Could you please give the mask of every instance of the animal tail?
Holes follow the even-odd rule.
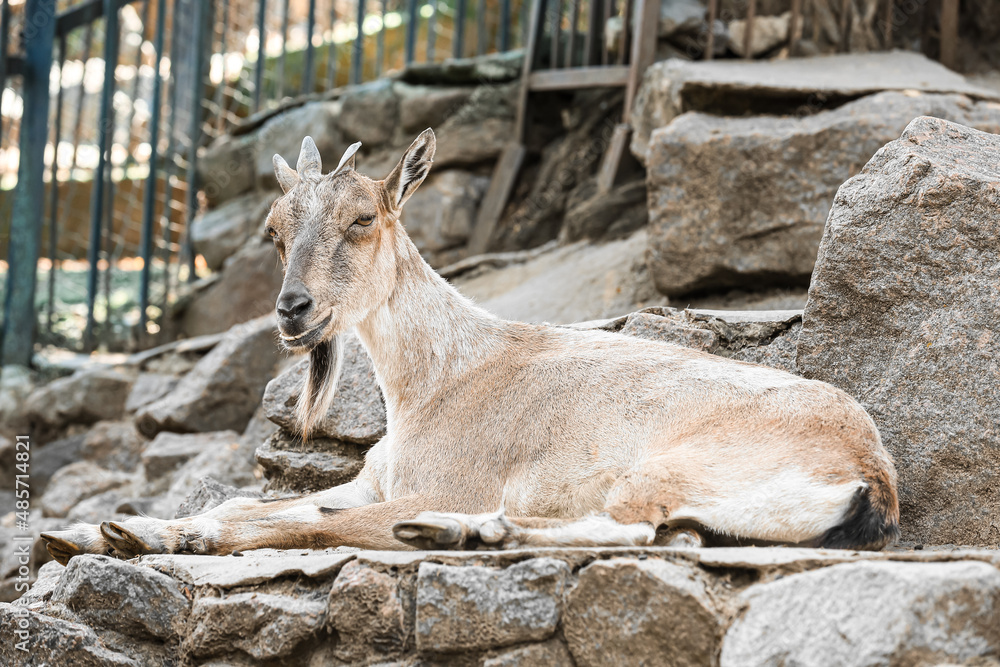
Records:
[[[826,532],[820,540],[819,547],[860,550],[878,550],[895,543],[900,537],[898,500],[894,484],[877,482],[873,485],[866,485],[858,489],[843,521]]]

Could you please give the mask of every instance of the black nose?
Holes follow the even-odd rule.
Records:
[[[289,323],[294,323],[305,315],[311,308],[314,302],[308,293],[304,288],[294,288],[287,291],[283,290],[279,296],[276,309],[281,318]]]

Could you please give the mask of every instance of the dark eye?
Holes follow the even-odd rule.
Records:
[[[277,234],[276,230],[272,227],[271,226],[267,226],[265,231],[268,235],[269,236],[273,239],[275,238]]]
[[[353,224],[366,227],[371,224],[375,217],[374,215],[368,215],[366,216],[360,216]]]

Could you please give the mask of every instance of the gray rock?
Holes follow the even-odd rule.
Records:
[[[195,488],[188,495],[175,513],[174,518],[181,518],[198,515],[208,511],[229,500],[236,498],[264,498],[263,492],[254,488],[240,488],[219,482],[211,477],[203,477],[197,481]]]
[[[131,479],[129,475],[104,469],[88,461],[81,461],[65,466],[53,475],[45,493],[41,499],[41,506],[45,517],[64,517],[78,503],[92,496],[127,484]]]
[[[787,12],[780,15],[772,16],[756,16],[751,37],[750,52],[750,57],[756,57],[764,54],[787,42],[791,13]],[[730,47],[739,57],[746,57],[745,42],[747,21],[742,18],[729,22],[729,41]]]
[[[6,665],[19,665],[25,667],[43,667],[49,665],[72,665],[80,667],[107,667],[111,666],[138,667],[139,663],[126,656],[107,648],[92,629],[82,624],[51,617],[20,607],[0,602],[0,662]]]
[[[25,409],[33,423],[56,429],[69,424],[90,424],[98,421],[118,419],[124,414],[124,407],[133,379],[129,374],[112,368],[96,366],[80,370],[68,377],[58,379],[35,390],[26,400]]]
[[[925,114],[992,129],[1000,124],[1000,108],[992,104],[972,102],[968,97],[889,92],[861,99],[836,109],[800,118],[776,117],[729,118],[689,112],[651,134],[647,158],[650,226],[649,266],[658,290],[671,296],[712,289],[754,286],[807,284],[813,269],[824,225],[838,187],[857,171],[887,142],[897,137],[912,119]]]
[[[489,178],[461,170],[448,170],[437,174],[427,179],[408,201],[400,218],[412,240],[423,255],[431,254],[466,243],[471,233],[479,204],[489,184]]]
[[[202,189],[210,206],[216,206],[253,189],[256,181],[255,165],[257,145],[257,140],[254,135],[232,136],[227,134],[220,137],[209,146],[199,158],[197,166]]]
[[[87,433],[80,448],[80,457],[110,470],[133,471],[139,463],[141,454],[146,442],[132,421],[106,421],[95,424]]]
[[[39,568],[35,582],[31,585],[30,589],[17,599],[17,607],[22,607],[37,612],[41,612],[61,580],[66,568],[55,561],[49,561]]]
[[[573,242],[582,239],[609,239],[627,236],[648,223],[646,183],[641,179],[626,182],[607,193],[601,193],[597,191],[596,179],[591,178],[586,180],[571,193],[567,202],[567,208],[560,236],[561,240]]]
[[[434,162],[437,169],[459,166],[475,165],[496,159],[510,140],[513,135],[519,84],[515,83],[477,87],[464,105],[456,111],[440,126],[435,129],[438,139]]]
[[[330,594],[327,616],[330,627],[337,631],[340,641],[333,651],[333,655],[340,660],[354,664],[395,657],[404,652],[409,636],[413,633],[412,618],[404,611],[398,579],[355,561],[344,566],[338,575]]]
[[[803,324],[799,321],[793,323],[788,329],[778,334],[765,343],[754,346],[748,346],[732,354],[731,358],[741,361],[772,367],[792,373],[799,373],[796,365],[797,345]]]
[[[938,119],[920,118],[912,122],[901,137],[881,150],[860,174],[839,190],[821,245],[798,344],[798,367],[805,376],[831,382],[859,400],[875,421],[898,470],[903,539],[933,544],[998,544],[1000,504],[997,482],[1000,465],[1000,337],[1000,254],[996,241],[1000,231],[1000,196],[997,191],[1000,138]]]
[[[271,205],[281,193],[273,191],[249,192],[229,200],[223,204],[204,213],[194,220],[191,227],[191,242],[195,252],[203,255],[209,268],[216,271],[222,268],[225,259],[236,253],[252,236],[263,234],[263,222]]]
[[[474,90],[472,86],[415,86],[400,82],[395,82],[392,89],[399,100],[400,125],[405,133],[418,133],[429,127],[438,127],[452,114],[464,105]]]
[[[157,373],[141,373],[136,379],[126,401],[125,408],[126,413],[132,414],[141,408],[163,397],[172,391],[179,379],[176,375]],[[191,361],[191,367],[197,362]]]
[[[129,499],[134,490],[133,485],[127,484],[116,488],[93,495],[75,504],[65,515],[65,525],[71,525],[77,522],[92,524],[99,524],[104,521],[123,519],[128,513],[118,510],[125,501]]]
[[[11,437],[29,432],[30,421],[24,407],[24,403],[35,387],[35,381],[32,373],[27,367],[11,364],[0,366],[0,439],[5,433]],[[2,465],[0,462],[0,470],[3,470]]]
[[[363,444],[374,443],[385,434],[386,424],[385,409],[370,358],[357,337],[352,334],[345,334],[342,340],[344,347],[344,361],[335,401],[324,419],[319,422],[311,433],[311,437],[336,439]],[[308,366],[308,360],[303,360],[277,377],[268,384],[263,397],[263,405],[267,418],[292,433],[299,434],[294,412]]]
[[[252,416],[263,394],[264,388],[272,376],[280,354],[275,341],[276,325],[272,314],[232,328],[223,340],[194,367],[168,396],[143,408],[137,415],[137,423],[141,432],[150,437],[164,430],[183,432],[205,432],[231,429],[242,431]]]
[[[565,645],[557,640],[551,640],[543,643],[532,644],[505,651],[483,661],[483,667],[532,667],[544,665],[550,667],[575,667],[572,659]]]
[[[255,592],[229,594],[225,598],[202,596],[195,602],[191,617],[191,630],[184,640],[182,651],[189,656],[202,657],[226,654],[234,650],[239,650],[258,660],[276,659],[291,654],[297,646],[322,628],[325,621],[326,600],[304,595],[297,597]]]
[[[899,51],[845,54],[755,62],[751,61],[718,60],[694,62],[676,59],[656,63],[647,69],[637,95],[630,121],[633,129],[631,151],[646,164],[652,131],[666,126],[676,117],[687,111],[701,111],[742,115],[749,111],[773,114],[777,108],[789,113],[811,113],[877,92],[911,90],[935,93],[958,93],[977,99],[998,99],[998,94],[971,84],[962,76],[918,53]]]
[[[385,78],[368,83],[352,86],[343,94],[340,101],[342,105],[337,122],[348,144],[360,141],[368,148],[380,146],[391,141],[399,124],[399,101],[393,90],[393,83]],[[339,162],[340,155],[330,163],[331,168]]]
[[[258,183],[262,188],[274,190],[278,188],[273,165],[273,156],[279,153],[294,169],[303,138],[309,135],[314,139],[324,164],[336,165],[346,147],[356,139],[346,143],[338,128],[338,118],[341,114],[341,103],[337,101],[317,101],[298,106],[271,117],[252,135],[255,146],[255,170]]]
[[[904,563],[870,562],[841,564],[750,587],[741,597],[746,607],[727,632],[721,649],[721,667],[750,667],[780,664],[811,666],[986,664],[1000,652],[1000,571],[987,563],[967,562],[948,563]]]
[[[662,664],[674,667],[715,665],[724,626],[709,591],[697,570],[692,567],[654,559],[615,558],[593,563],[580,571],[577,585],[568,593],[563,626],[567,644],[575,662],[578,666],[637,664]]]
[[[552,636],[560,619],[562,596],[571,570],[564,562],[548,558],[534,558],[500,570],[483,567],[441,565],[425,562],[420,565],[417,582],[416,603],[416,644],[419,651],[435,653],[495,648],[523,642],[546,640]]]
[[[155,501],[148,513],[155,517],[165,518],[174,517],[190,496],[203,487],[202,480],[206,477],[211,477],[222,484],[239,487],[244,487],[259,484],[253,462],[241,448],[237,440],[229,445],[209,448],[186,462],[169,478],[164,479],[170,483],[165,493]]]
[[[264,238],[253,238],[242,248],[227,260],[221,273],[216,275],[182,303],[172,317],[179,319],[178,326],[181,333],[188,336],[199,336],[224,332],[233,326],[273,312],[282,281],[281,265],[272,241]]]
[[[146,478],[151,481],[158,479],[173,472],[191,459],[205,451],[230,447],[239,442],[239,436],[234,430],[194,434],[182,434],[163,432],[157,435],[142,452],[142,459],[145,469]]]
[[[71,559],[61,579],[52,594],[52,601],[64,604],[90,625],[133,634],[145,634],[162,639],[177,636],[184,627],[190,604],[182,591],[182,583],[150,568],[130,564],[107,556],[83,555]]]
[[[718,350],[720,343],[718,334],[706,328],[678,323],[676,318],[668,318],[645,312],[630,314],[620,332],[625,335],[651,340],[671,343],[707,352],[713,352]]]
[[[410,63],[400,74],[400,79],[411,84],[438,85],[473,85],[494,84],[511,81],[518,78],[522,72],[524,53],[520,49],[501,53],[497,53],[471,58],[453,59],[449,58],[442,62],[430,63]]]
[[[297,437],[284,430],[271,436],[255,453],[256,461],[263,469],[270,490],[293,491],[302,493],[327,489],[347,482],[355,478],[364,466],[365,448],[328,438],[312,438],[304,443]]]
[[[661,3],[658,30],[658,37],[669,37],[679,32],[696,29],[704,25],[706,16],[705,6],[698,0],[671,0],[673,1]]]

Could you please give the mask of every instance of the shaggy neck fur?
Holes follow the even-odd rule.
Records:
[[[357,326],[357,331],[373,361],[378,380],[386,400],[390,420],[402,407],[419,405],[449,381],[480,365],[501,349],[504,339],[505,322],[476,306],[440,277],[421,257],[403,230],[397,226],[395,237],[397,262],[396,283],[388,298]]]

